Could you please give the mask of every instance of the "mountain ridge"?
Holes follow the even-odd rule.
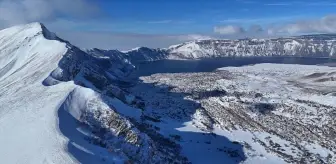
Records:
[[[122,79],[135,68],[130,62],[122,56],[97,55],[86,53],[77,47],[53,34],[42,23],[33,23],[29,24],[16,26],[0,31],[0,132],[7,135],[0,135],[0,156],[1,162],[10,163],[123,163],[123,161],[132,160],[141,163],[168,163],[167,161],[175,161],[179,163],[186,163],[186,159],[180,153],[178,144],[162,145],[167,139],[154,131],[145,133],[141,123],[142,111],[144,107],[142,101],[121,89],[118,85],[129,84]]]

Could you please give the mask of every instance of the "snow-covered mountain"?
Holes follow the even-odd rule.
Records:
[[[179,146],[173,142],[168,145],[169,141],[154,131],[144,132],[146,128],[141,122],[143,103],[128,93],[124,92],[117,86],[128,84],[122,79],[134,68],[127,59],[120,57],[91,54],[84,52],[50,32],[39,22],[25,25],[17,26],[0,31],[0,146],[0,163],[7,163],[121,163],[128,161],[135,161],[139,163],[167,163],[172,162],[185,163],[186,159],[179,154]]]
[[[333,56],[333,37],[323,35],[274,40],[254,41],[259,44],[253,44],[249,41],[207,40],[190,42],[164,49],[153,49],[142,47],[124,52],[113,50],[90,49],[85,51],[58,37],[39,22],[0,30],[0,163],[65,163],[220,163],[335,163],[335,101],[335,71],[332,67],[318,66],[276,65],[261,65],[236,68],[225,68],[213,73],[158,74],[132,81],[128,76],[134,70],[136,62],[177,58],[181,59],[226,56],[232,47],[237,52],[235,56],[245,56],[251,52],[235,48],[243,43],[243,47],[270,51],[269,44],[287,47],[283,55],[295,52],[295,56],[301,56],[298,52],[312,52],[314,56]],[[310,45],[308,51],[301,49],[299,45]]]
[[[90,52],[95,51],[99,53],[103,52],[108,53],[115,54],[116,52],[120,54],[123,53],[126,57],[127,55],[132,62],[145,61],[149,61],[165,59],[196,59],[203,58],[226,57],[258,57],[281,56],[310,57],[336,57],[336,35],[320,35],[308,35],[288,38],[266,39],[251,39],[229,40],[203,40],[193,41],[171,46],[165,49],[153,49],[142,47],[137,48],[127,51],[120,52],[116,50],[112,50],[110,51],[94,49],[89,51]]]
[[[207,40],[195,41],[184,43],[179,45],[171,46],[169,49],[169,53],[171,57],[194,59],[197,58],[225,57],[242,57],[265,56],[292,56],[315,57],[334,57],[336,54],[336,35],[314,35],[310,36],[304,36],[288,38],[268,39],[252,39],[230,40]]]
[[[43,80],[57,67],[59,61],[68,50],[66,43],[58,41],[56,36],[49,32],[40,23],[35,23],[26,25],[14,27],[0,31],[0,104],[0,135],[0,158],[2,163],[64,163],[72,160],[66,151],[67,139],[59,131],[57,120],[57,110],[64,99],[74,86],[72,83],[63,83],[53,88],[42,85]]]

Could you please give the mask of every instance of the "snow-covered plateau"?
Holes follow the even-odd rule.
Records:
[[[31,24],[16,26],[0,31],[0,163],[34,164],[45,163],[65,164],[76,163],[92,164],[107,163],[196,163],[231,164],[244,163],[248,164],[271,163],[312,163],[323,164],[336,163],[336,98],[336,68],[326,66],[282,64],[261,64],[238,67],[225,67],[212,72],[178,73],[171,74],[163,73],[129,79],[138,61],[151,61],[165,59],[191,59],[219,57],[276,56],[335,57],[335,36],[321,35],[263,40],[248,39],[240,40],[206,40],[189,42],[163,49],[153,49],[142,47],[127,51],[90,49],[83,50],[58,37],[39,22]]]

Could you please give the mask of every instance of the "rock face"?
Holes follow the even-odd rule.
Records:
[[[139,47],[141,48],[137,48],[130,51],[126,52],[127,56],[129,57],[132,62],[150,61],[160,60],[161,59],[165,59],[169,53],[166,50],[162,49],[153,49],[145,47]]]
[[[51,73],[50,78],[60,81],[67,81],[76,79],[76,77],[79,73],[81,75],[101,89],[103,86],[107,85],[108,81],[116,81],[121,79],[126,76],[133,71],[134,67],[128,60],[117,54],[110,55],[106,55],[103,53],[97,54],[99,53],[87,53],[72,45],[67,43],[68,50],[59,63],[59,67]]]
[[[164,49],[153,49],[145,47],[140,47],[131,50],[122,52],[117,50],[103,50],[95,48],[86,50],[87,53],[92,54],[98,56],[109,56],[118,60],[122,59],[127,60],[134,64],[139,63],[137,62],[152,61],[165,59],[168,57],[169,53]]]

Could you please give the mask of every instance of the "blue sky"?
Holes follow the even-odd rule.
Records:
[[[196,39],[205,39],[230,38],[232,39],[250,37],[272,37],[307,34],[322,33],[336,33],[336,1],[332,0],[296,0],[292,1],[288,0],[70,0],[0,0],[0,29],[14,25],[38,21],[43,23],[51,30],[74,44],[84,48],[95,47],[109,49],[128,49],[137,46],[162,47],[166,47],[170,45]]]
[[[171,34],[202,33],[213,33],[213,26],[224,25],[235,25],[242,26],[246,28],[251,25],[256,24],[264,26],[303,19],[316,19],[336,12],[336,1],[320,1],[316,0],[296,1],[284,0],[280,1],[270,0],[185,0],[115,0],[111,1],[105,0],[100,0],[99,4],[102,8],[103,12],[106,12],[106,18],[113,22],[115,28],[113,30],[117,31],[141,33],[152,33],[156,34],[160,33]]]

